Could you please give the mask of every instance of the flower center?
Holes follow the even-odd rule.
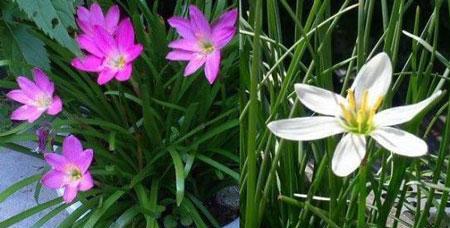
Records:
[[[36,102],[36,106],[40,109],[44,109],[44,110],[48,108],[51,104],[52,102],[52,98],[48,96],[42,95],[37,98],[35,102]]]
[[[207,41],[203,41],[202,43],[201,41],[201,47],[203,51],[205,54],[209,54],[213,52],[215,50],[214,46],[211,42]]]
[[[82,178],[82,174],[79,168],[75,167],[70,167],[68,171],[68,176],[69,174],[70,181],[77,181],[81,179]]]
[[[113,57],[108,61],[108,65],[113,68],[118,70],[122,70],[125,66],[126,65],[126,61],[125,57],[121,54],[118,55]]]
[[[356,104],[355,99],[354,91],[350,88],[347,92],[347,97],[348,105],[340,104],[342,110],[345,128],[349,131],[358,134],[369,134],[374,128],[373,120],[376,112],[380,106],[383,100],[383,97],[378,97],[378,98],[373,106],[369,108],[368,92],[366,89],[364,92],[361,101],[359,105]]]

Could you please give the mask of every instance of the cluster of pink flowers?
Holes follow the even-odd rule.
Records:
[[[79,7],[77,11],[77,22],[83,33],[77,36],[76,40],[82,50],[86,50],[86,56],[75,58],[72,62],[72,66],[80,70],[90,72],[98,72],[97,84],[103,85],[114,79],[121,81],[129,80],[132,74],[132,62],[143,52],[143,46],[140,44],[134,44],[135,36],[133,26],[129,18],[125,18],[119,24],[120,12],[118,6],[111,6],[105,17],[100,7],[97,3],[93,3],[89,10],[83,7]]]
[[[133,26],[129,18],[125,18],[120,21],[120,11],[117,5],[112,6],[104,16],[101,7],[95,2],[89,9],[80,6],[77,11],[77,23],[82,32],[76,38],[79,47],[85,51],[85,55],[72,60],[72,66],[81,71],[98,73],[97,83],[102,86],[114,79],[124,81],[131,79],[133,61],[140,56],[143,50],[143,45],[135,43],[135,36]],[[230,42],[235,33],[235,25],[237,18],[237,10],[233,9],[225,13],[216,21],[210,25],[207,19],[198,8],[193,5],[189,7],[190,18],[173,17],[167,21],[179,34],[181,38],[170,43],[169,47],[173,49],[166,55],[168,60],[189,62],[184,71],[185,76],[191,75],[204,65],[204,69],[207,80],[211,85],[216,79],[219,71],[221,58],[221,49]],[[78,191],[86,191],[94,187],[93,179],[88,169],[93,161],[93,149],[83,149],[81,142],[74,136],[65,137],[62,147],[62,155],[46,151],[48,133],[46,129],[40,128],[37,132],[39,140],[39,150],[44,153],[44,158],[52,169],[42,177],[41,183],[49,188],[64,188],[64,202],[69,203],[75,199]],[[34,82],[24,76],[20,76],[16,79],[20,89],[13,90],[6,94],[8,98],[23,104],[11,114],[11,120],[25,120],[32,123],[45,113],[49,115],[57,115],[62,111],[63,103],[60,97],[55,94],[55,85],[41,69],[35,68],[33,72]]]

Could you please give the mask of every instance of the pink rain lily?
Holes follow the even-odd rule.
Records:
[[[64,193],[63,198],[66,203],[69,203],[73,201],[79,191],[86,191],[90,189],[94,186],[93,178],[88,170],[93,159],[93,149],[83,149],[81,142],[74,136],[67,136],[63,142],[62,155],[54,153],[46,153],[44,156],[46,162],[53,168],[43,176],[41,181],[44,186],[55,189],[64,188]]]
[[[186,19],[179,17],[173,17],[168,20],[169,25],[177,30],[181,38],[170,43],[169,47],[173,49],[166,57],[168,60],[179,61],[189,61],[184,71],[184,76],[191,75],[204,65],[205,75],[210,84],[214,83],[218,75],[221,58],[221,49],[232,40],[236,30],[235,25],[237,18],[237,10],[233,9],[220,16],[219,19],[210,25],[205,17],[196,6],[192,5],[189,7],[190,19]]]
[[[99,76],[97,80],[98,84],[103,85],[110,81],[114,78],[119,81],[125,81],[131,78],[132,72],[132,62],[140,55],[143,50],[143,45],[134,43],[134,30],[129,17],[120,22],[114,35],[110,34],[106,29],[98,25],[94,26],[95,35],[92,38],[92,42],[88,39],[77,39],[78,42],[81,48],[87,51],[88,55],[76,58],[72,61],[72,66],[80,70],[90,72],[99,72]]]
[[[82,32],[91,37],[95,36],[95,26],[99,26],[107,30],[110,34],[114,34],[118,24],[120,16],[120,11],[118,6],[114,5],[110,8],[105,16],[104,16],[101,8],[98,3],[93,3],[90,7],[90,9],[80,6],[77,10],[77,23],[80,28]]]
[[[10,99],[22,103],[23,105],[14,111],[11,116],[11,120],[26,120],[31,123],[36,120],[45,112],[50,115],[55,115],[62,111],[62,102],[60,98],[54,94],[54,85],[43,71],[37,68],[33,69],[34,82],[23,76],[20,76],[16,79],[20,89],[10,91],[6,96]]]

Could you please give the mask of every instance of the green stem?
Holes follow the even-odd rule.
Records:
[[[367,189],[366,185],[367,175],[367,166],[363,160],[364,165],[362,163],[359,169],[359,192],[358,213],[358,221],[357,226],[358,228],[362,228],[366,227],[365,216],[367,215],[365,214],[366,208]]]
[[[257,0],[255,5],[254,22],[255,34],[253,42],[254,46],[254,53],[250,77],[250,101],[249,112],[247,156],[248,165],[247,186],[246,206],[245,227],[256,227],[257,221],[256,221],[258,213],[256,204],[257,205],[255,196],[256,178],[256,131],[258,107],[257,89],[259,70],[261,63],[261,58],[260,39],[262,18],[261,20],[262,0]]]

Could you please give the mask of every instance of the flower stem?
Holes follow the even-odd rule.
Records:
[[[361,165],[359,171],[359,192],[358,213],[358,220],[357,227],[360,228],[366,227],[365,218],[366,203],[367,191],[366,183],[367,175],[367,166],[364,160],[362,165],[361,163]]]

